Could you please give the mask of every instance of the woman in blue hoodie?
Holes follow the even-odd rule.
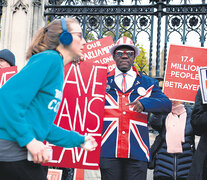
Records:
[[[53,124],[55,118],[62,98],[62,94],[64,77],[64,66],[75,59],[83,56],[82,52],[85,41],[83,37],[81,28],[77,20],[73,18],[63,18],[54,20],[48,25],[38,31],[29,48],[27,54],[28,63],[21,71],[7,81],[7,82],[0,90],[0,172],[0,179],[14,180],[42,180],[47,179],[43,169],[39,163],[46,163],[49,159],[49,155],[46,144],[41,143],[45,140],[55,145],[68,148],[75,147],[81,147],[90,151],[95,149],[97,144],[94,138],[90,136],[83,136],[73,131],[67,131]],[[26,160],[28,150],[31,154],[34,160],[30,162]],[[90,148],[84,146],[84,142],[89,140],[93,143]]]

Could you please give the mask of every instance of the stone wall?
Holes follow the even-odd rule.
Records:
[[[45,25],[45,20],[43,15],[44,11],[44,5],[46,1],[47,0],[4,0],[2,1],[3,9],[2,7],[1,28],[0,49],[5,49],[5,48],[9,49],[15,54],[16,60],[16,64],[19,71],[26,63],[25,55],[34,34],[39,28]]]

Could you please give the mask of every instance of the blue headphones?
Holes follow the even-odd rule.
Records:
[[[63,32],[60,34],[59,41],[64,45],[70,45],[72,43],[73,39],[72,35],[69,31],[68,33],[67,26],[67,24],[65,18],[61,18],[61,24]]]

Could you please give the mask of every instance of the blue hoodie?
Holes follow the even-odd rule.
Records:
[[[80,147],[80,144],[84,143],[84,136],[80,135],[76,132],[72,131],[67,131],[53,124],[55,118],[62,98],[62,89],[64,78],[64,67],[63,60],[57,52],[52,50],[48,50],[32,56],[26,66],[22,70],[7,81],[0,89],[0,139],[3,139],[17,142],[22,147],[28,144],[34,138],[40,141],[44,141],[45,140],[55,145],[68,148],[77,146]]]

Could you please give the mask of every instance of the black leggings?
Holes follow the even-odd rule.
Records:
[[[0,162],[0,179],[3,180],[47,180],[47,167],[44,167],[39,164],[36,164],[31,161],[23,160],[19,161],[11,162]]]

